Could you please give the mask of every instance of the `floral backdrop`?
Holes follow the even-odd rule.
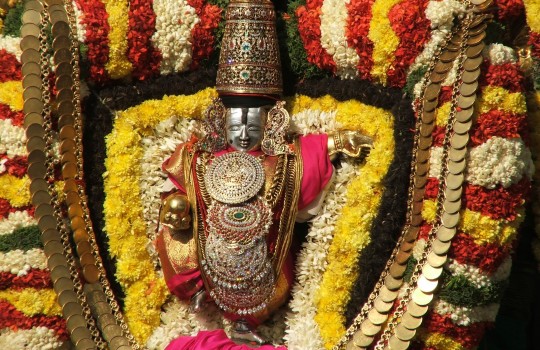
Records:
[[[288,107],[296,133],[324,132],[338,128],[361,130],[374,138],[374,148],[364,164],[341,159],[334,182],[320,214],[299,235],[295,283],[290,302],[260,330],[276,344],[285,343],[291,349],[329,349],[344,333],[372,289],[391,252],[404,221],[415,115],[423,77],[432,55],[467,8],[462,1],[451,0],[296,0],[275,2],[279,15],[278,26]],[[95,229],[115,292],[120,296],[126,321],[137,341],[151,349],[163,349],[174,337],[212,328],[231,328],[212,305],[197,315],[190,314],[186,305],[169,296],[151,245],[159,206],[159,187],[164,178],[160,165],[180,142],[188,140],[216,92],[213,88],[226,0],[74,0],[85,83],[85,176]],[[526,218],[526,201],[537,197],[531,185],[537,160],[531,156],[540,150],[540,2],[533,0],[495,0],[494,20],[488,26],[480,84],[481,95],[471,133],[460,223],[450,250],[440,289],[411,347],[417,349],[472,349],[478,347],[487,329],[493,328],[503,295],[532,287],[539,267],[523,283],[509,278],[513,259],[520,261],[523,249],[533,250],[540,262],[540,245],[529,222],[518,241],[519,226]],[[22,96],[20,33],[22,1],[0,1],[0,250],[0,349],[50,349],[67,347],[69,337],[52,285],[30,197]],[[438,106],[423,212],[424,221],[405,279],[411,274],[434,220],[444,130],[450,108],[451,90],[458,67],[453,68],[443,85],[443,97]],[[529,27],[530,67],[525,75],[512,39],[526,23]],[[528,221],[540,212],[534,201]],[[512,308],[503,302],[503,312]]]

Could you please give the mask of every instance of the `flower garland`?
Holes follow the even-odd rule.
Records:
[[[117,259],[117,278],[125,291],[125,314],[127,323],[138,341],[144,343],[159,324],[159,311],[168,293],[164,281],[156,273],[146,248],[146,225],[143,218],[139,182],[141,168],[139,163],[143,152],[139,143],[142,135],[148,134],[153,126],[173,115],[201,118],[203,106],[208,105],[215,94],[214,90],[206,89],[193,96],[166,96],[161,101],[151,100],[119,113],[115,122],[113,131],[107,138],[107,159],[105,164],[108,172],[104,185],[107,196],[104,203],[105,219],[105,229],[108,234],[110,254]],[[130,207],[124,207],[122,212],[118,212],[118,202],[130,203]]]
[[[109,59],[105,66],[106,69],[109,75],[112,79],[118,79],[126,77],[130,75],[133,69],[133,67],[127,56],[128,48],[127,36],[129,23],[128,18],[129,8],[129,4],[127,0],[120,1],[116,0],[102,0],[108,15],[107,20],[109,24],[110,30],[108,34],[109,44]]]
[[[288,314],[286,321],[287,326],[285,339],[288,349],[321,349],[323,345],[319,327],[314,318],[317,311],[315,298],[320,285],[327,264],[326,259],[337,219],[340,215],[346,203],[347,185],[360,174],[361,168],[352,164],[342,161],[341,167],[337,169],[334,182],[329,189],[319,215],[313,218],[310,222],[311,226],[307,235],[307,241],[303,243],[302,248],[297,257],[296,266],[296,281],[292,288],[292,298],[289,306],[291,310]],[[293,130],[297,129],[299,133],[314,132],[325,132],[338,129],[335,118],[337,113],[333,111],[325,112],[314,108],[326,97],[312,100],[316,105],[293,114]]]
[[[202,60],[208,58],[214,49],[215,37],[213,34],[217,29],[221,19],[222,10],[219,6],[207,3],[203,0],[188,0],[190,6],[194,7],[199,20],[195,25],[191,31],[192,43],[192,58],[191,69],[198,68]]]
[[[12,80],[21,80],[21,70],[20,72],[21,65],[16,58],[16,56],[8,52],[6,49],[2,48],[0,51],[0,61],[4,63],[0,68],[0,83]]]
[[[320,18],[320,29],[321,35],[320,39],[322,48],[332,56],[337,68],[336,74],[343,78],[353,78],[358,74],[356,68],[359,64],[359,57],[354,48],[348,46],[348,41],[346,35],[346,26],[348,14],[347,8],[352,1],[332,0],[327,0],[322,3]]]
[[[415,0],[413,1],[402,1],[395,6],[389,11],[388,16],[393,31],[400,40],[396,49],[393,53],[393,63],[386,73],[388,78],[388,86],[403,87],[406,81],[407,71],[409,67],[420,53],[426,44],[430,36],[430,23],[426,16],[427,0]]]
[[[467,161],[467,169],[462,199],[464,207],[458,226],[458,233],[452,242],[438,297],[433,309],[426,315],[414,345],[419,348],[430,347],[437,349],[471,349],[478,345],[487,327],[494,322],[498,306],[511,266],[510,254],[517,230],[524,217],[523,205],[528,196],[533,168],[530,152],[522,138],[526,129],[524,117],[526,110],[524,97],[521,91],[522,77],[516,70],[515,55],[509,48],[499,45],[491,45],[483,52],[488,62],[483,66],[484,78],[481,82],[482,89],[478,104],[478,115],[472,128]],[[426,243],[427,235],[435,218],[435,202],[438,186],[437,177],[440,171],[441,146],[437,145],[431,150],[430,171],[422,215],[426,222],[420,230],[420,236],[413,251],[413,256],[417,260]],[[445,109],[445,102],[438,108]]]
[[[374,147],[362,170],[362,178],[355,179],[348,187],[347,204],[343,209],[342,215],[337,222],[333,240],[327,257],[328,265],[322,279],[321,285],[316,297],[317,313],[315,319],[319,326],[324,343],[326,347],[332,346],[345,331],[343,314],[351,288],[359,271],[354,268],[359,252],[370,242],[369,231],[373,219],[377,213],[380,197],[372,194],[377,193],[382,194],[384,189],[381,182],[393,157],[394,141],[392,135],[393,117],[389,112],[351,100],[341,103],[330,104],[330,99],[325,107],[337,111],[336,119],[344,129],[361,130],[374,138]],[[294,107],[309,106],[311,101],[297,101]]]
[[[371,72],[372,78],[386,86],[387,78],[386,74],[390,66],[393,53],[399,45],[399,38],[393,30],[389,19],[388,15],[393,6],[399,4],[400,0],[375,0],[372,9],[372,19],[370,24],[370,28],[368,36],[374,44],[373,53],[373,59],[374,63]]]
[[[6,301],[0,300],[0,324],[0,329],[23,330],[31,329],[35,327],[45,327],[53,331],[59,341],[65,341],[68,339],[68,335],[66,327],[66,321],[60,316],[47,316],[39,314],[32,316],[27,316]],[[35,342],[40,343],[47,339],[36,339]],[[52,342],[52,344],[58,344],[58,342]]]
[[[66,322],[61,318],[61,314],[51,282],[36,220],[33,216],[34,209],[31,205],[29,188],[30,182],[26,173],[27,161],[26,138],[23,126],[21,68],[20,60],[21,50],[19,46],[21,38],[0,35],[0,121],[0,310],[0,348],[25,348],[29,349],[46,348],[60,348],[67,339]],[[21,14],[16,14],[19,19]]]
[[[85,43],[88,49],[86,57],[89,63],[89,74],[92,81],[102,84],[110,80],[105,66],[109,60],[110,51],[109,44],[109,37],[110,27],[108,19],[108,14],[102,1],[98,0],[75,0],[77,7],[83,14],[81,22],[86,29],[85,35],[86,39]]]
[[[353,1],[350,1],[347,7],[349,15],[347,19],[346,33],[347,39],[347,43],[350,47],[354,47],[357,53],[360,58],[357,66],[358,74],[361,79],[371,80],[371,76],[370,73],[373,66],[373,61],[372,57],[373,49],[373,43],[368,36],[370,24],[372,17],[372,8],[374,0],[357,0]]]
[[[466,11],[466,7],[463,2],[454,0],[444,0],[440,1],[430,0],[426,7],[425,14],[426,18],[431,24],[431,37],[410,67],[407,79],[407,89],[415,96],[419,96],[421,88],[423,84],[423,74],[429,65],[429,63],[434,56],[438,48],[442,46],[453,27],[455,18],[462,16]],[[447,84],[450,82],[444,82]]]
[[[307,56],[308,62],[317,66],[322,69],[332,71],[330,72],[335,73],[337,69],[336,64],[330,54],[322,47],[321,40],[321,21],[320,16],[321,10],[324,0],[307,0],[305,6],[298,6],[294,12],[297,18],[299,34],[302,40]]]
[[[0,299],[6,300],[8,302],[20,311],[27,316],[41,315],[50,316],[60,316],[62,313],[60,306],[56,303],[56,292],[52,289],[42,289],[27,288],[20,290],[0,290]]]
[[[53,329],[41,326],[33,327],[29,329],[8,330],[0,332],[0,347],[4,349],[12,348],[13,349],[54,349],[61,348],[62,343],[58,338]]]
[[[159,67],[161,59],[161,54],[151,44],[151,38],[154,32],[156,23],[156,15],[152,7],[153,0],[134,0],[129,3],[128,23],[129,27],[127,36],[128,48],[127,56],[132,65],[133,69],[132,76],[137,79],[142,80],[155,76],[159,74]]]
[[[192,61],[192,41],[191,33],[194,27],[200,20],[197,16],[195,8],[189,5],[187,0],[176,1],[162,0],[153,0],[153,9],[157,16],[155,32],[152,37],[152,41],[155,46],[160,51],[162,58],[160,69],[161,74],[169,74],[175,72],[182,72],[187,70]]]

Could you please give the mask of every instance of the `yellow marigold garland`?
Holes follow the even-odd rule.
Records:
[[[488,86],[482,90],[482,94],[479,100],[479,114],[485,113],[491,110],[501,110],[515,114],[524,114],[527,112],[525,95],[520,92],[511,93],[506,89],[495,86]]]
[[[398,47],[400,40],[393,30],[388,14],[392,8],[402,0],[376,0],[373,5],[372,10],[372,19],[370,23],[370,28],[368,36],[374,45],[372,57],[373,57],[373,67],[371,71],[371,75],[382,84],[386,86],[387,75],[387,71],[391,68],[392,60],[394,56],[394,52]]]
[[[13,290],[9,289],[0,291],[0,299],[4,299],[13,305],[18,310],[28,316],[32,316],[41,314],[48,316],[57,316],[62,315],[61,309],[56,300],[57,296],[53,289],[44,289],[26,288],[21,290]]]
[[[23,92],[22,81],[9,81],[7,82],[0,83],[0,102],[7,105],[14,111],[19,111],[23,109]]]
[[[524,219],[524,209],[520,207],[516,219],[512,221],[501,219],[493,219],[472,210],[465,209],[460,212],[460,220],[458,228],[468,235],[474,240],[476,244],[480,245],[488,243],[496,243],[500,245],[509,244],[516,236],[518,228]],[[426,222],[433,224],[436,220],[436,200],[425,200],[422,212],[422,216]]]
[[[107,195],[104,205],[105,219],[105,229],[108,235],[111,255],[117,259],[117,278],[125,292],[125,317],[131,331],[140,343],[145,343],[152,332],[160,323],[160,309],[169,293],[163,280],[155,271],[150,256],[146,250],[147,242],[145,225],[140,197],[140,162],[142,155],[141,136],[149,135],[158,123],[173,116],[192,118],[200,118],[216,93],[213,89],[205,89],[193,95],[187,96],[166,96],[160,100],[148,100],[139,105],[118,113],[113,130],[107,138],[107,156],[104,188]]]
[[[362,176],[351,182],[348,187],[347,204],[343,209],[341,217],[337,223],[333,241],[327,259],[330,263],[324,275],[317,298],[318,312],[315,320],[319,325],[322,337],[327,347],[331,347],[345,330],[343,312],[349,297],[350,291],[358,273],[355,266],[360,251],[370,242],[369,229],[373,220],[377,213],[379,203],[383,188],[382,181],[392,160],[394,147],[393,130],[393,117],[390,112],[354,101],[340,102],[329,96],[314,99],[304,96],[298,96],[292,103],[292,115],[306,109],[328,111],[337,110],[336,121],[341,124],[343,129],[361,130],[374,138],[374,147],[362,170]]]
[[[539,33],[540,31],[540,18],[538,15],[540,12],[540,2],[537,0],[522,0],[525,7],[526,13],[526,19],[527,23],[531,30],[531,31]]]
[[[21,178],[8,174],[0,175],[0,197],[8,200],[10,204],[14,207],[18,208],[26,206],[30,204],[31,200],[29,187],[30,183],[29,179],[26,175]]]
[[[129,76],[133,70],[133,66],[127,57],[128,46],[127,39],[129,24],[128,16],[129,4],[127,0],[116,1],[110,0],[103,0],[108,16],[108,21],[110,28],[108,39],[109,39],[109,60],[106,65],[106,68],[109,74],[112,79],[118,79]]]
[[[440,350],[465,350],[467,349],[455,340],[440,333],[427,333],[429,334],[424,334],[419,337],[424,340],[426,347],[434,348]]]

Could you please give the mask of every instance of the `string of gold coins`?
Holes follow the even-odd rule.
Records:
[[[72,342],[79,349],[106,349],[123,350],[140,348],[129,331],[108,281],[98,247],[90,218],[84,186],[82,160],[82,114],[81,107],[79,57],[74,8],[70,1],[54,0],[44,1],[31,0],[26,2],[22,20],[21,36],[24,109],[29,168],[28,173],[31,183],[30,189],[47,261],[57,298],[62,310]],[[58,190],[63,184],[63,191]]]
[[[466,163],[467,147],[477,93],[486,26],[486,20],[491,17],[483,12],[491,4],[491,0],[474,0],[466,4],[469,10],[434,56],[425,75],[417,113],[419,117],[416,122],[408,199],[406,223],[396,246],[379,280],[362,309],[333,350],[344,349],[407,349],[428,310],[438,284],[460,216],[462,188]],[[442,165],[436,202],[437,223],[434,223],[421,257],[416,264],[409,284],[402,290],[404,274],[423,220],[421,215],[427,178],[429,173],[429,162],[436,108],[439,103],[442,82],[448,77],[449,71],[457,64],[457,76],[452,88],[451,110],[448,117],[443,145]]]

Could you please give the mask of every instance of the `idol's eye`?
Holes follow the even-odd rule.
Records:
[[[251,126],[247,129],[250,131],[259,131],[261,130],[260,127],[256,126]]]
[[[230,126],[229,129],[231,131],[238,131],[240,130],[240,126],[236,125],[232,125],[234,126]]]

